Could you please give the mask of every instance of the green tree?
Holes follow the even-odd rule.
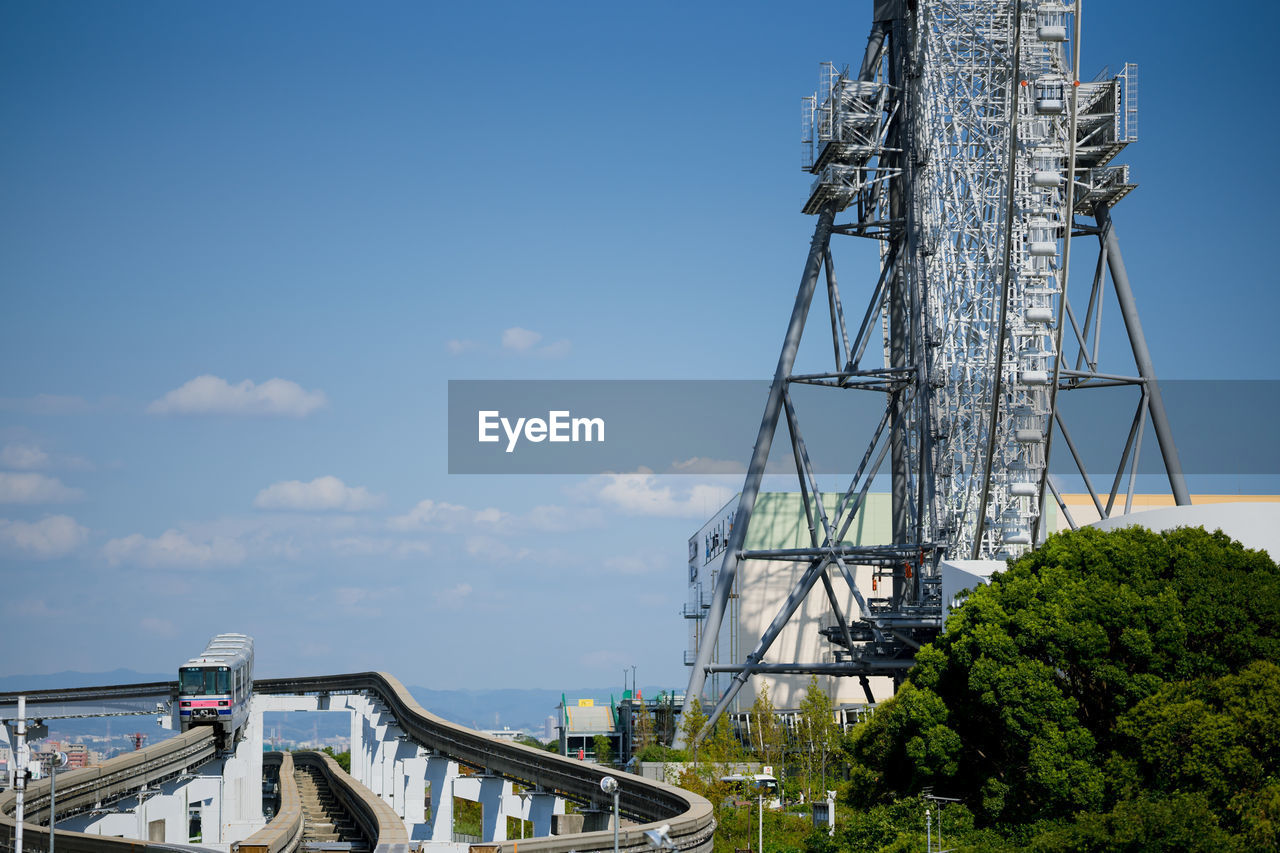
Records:
[[[699,697],[693,697],[688,711],[681,713],[680,728],[683,736],[683,740],[692,756],[692,761],[696,767],[699,761],[700,744],[695,740],[708,718],[702,707]]]
[[[762,678],[756,681],[756,697],[749,711],[749,717],[751,729],[750,748],[763,764],[772,765],[780,769],[783,756],[783,731],[776,714],[776,710],[770,698],[767,683]]]
[[[593,740],[595,756],[595,762],[600,765],[611,766],[613,757],[611,741],[608,736],[602,734],[595,736]]]
[[[829,696],[820,686],[816,675],[811,675],[799,708],[799,722],[796,745],[806,782],[807,797],[811,802],[815,795],[822,796],[827,789],[828,769],[837,760],[840,744],[840,730],[834,718],[834,706]]]
[[[657,743],[652,716],[641,697],[638,701],[638,709],[634,711],[633,724],[633,752],[640,752]]]
[[[337,764],[342,768],[344,772],[350,773],[350,754],[349,750],[340,752],[336,752],[330,747],[324,747],[321,751],[327,754],[334,759]]]
[[[1090,836],[1071,836],[1087,849],[1125,818],[1147,821],[1150,832],[1114,849],[1143,849],[1141,838],[1166,838],[1158,823],[1168,817],[1170,838],[1199,830],[1214,839],[1219,818],[1224,833],[1243,832],[1247,819],[1263,838],[1270,831],[1267,786],[1277,773],[1280,680],[1273,663],[1280,652],[1280,569],[1263,553],[1243,548],[1224,535],[1191,528],[1159,533],[1137,528],[1105,532],[1090,528],[1050,538],[1043,547],[1015,562],[951,614],[945,635],[919,652],[907,683],[853,735],[853,803],[890,802],[931,786],[935,792],[964,797],[981,824],[1010,826],[1073,826]],[[1191,790],[1204,800],[1177,800]],[[1045,828],[1044,845],[1058,836]]]

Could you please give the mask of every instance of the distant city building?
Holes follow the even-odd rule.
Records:
[[[591,699],[579,699],[573,705],[562,695],[560,709],[560,723],[558,729],[560,754],[573,758],[594,762],[598,760],[595,737],[602,736],[608,739],[613,758],[619,756],[623,747],[621,730],[617,727],[617,718],[611,700],[609,704],[597,704]]]
[[[563,698],[560,707],[560,721],[557,727],[560,753],[568,757],[597,762],[596,736],[608,738],[611,763],[624,767],[640,747],[639,732],[641,716],[648,716],[648,727],[655,743],[670,744],[684,694],[661,691],[648,700],[625,689],[620,700],[610,697],[608,704],[584,698],[573,702]]]
[[[528,733],[520,728],[514,730],[504,726],[502,729],[482,730],[484,734],[496,739],[515,742],[524,737],[529,737]]]

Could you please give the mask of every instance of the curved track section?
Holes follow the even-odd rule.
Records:
[[[59,818],[73,814],[137,791],[139,787],[173,777],[199,766],[216,755],[213,730],[203,726],[142,750],[117,757],[98,766],[58,774],[57,809]],[[48,829],[32,824],[49,820],[50,792],[49,779],[32,782],[26,790],[24,809],[24,849],[41,850],[48,848]],[[102,853],[106,851],[190,849],[174,846],[112,838],[65,831],[58,831],[58,849],[67,853]],[[15,832],[16,792],[8,791],[0,799],[0,844],[11,849]]]
[[[319,773],[327,784],[329,791],[372,843],[375,853],[405,853],[408,849],[408,835],[403,821],[381,798],[348,774],[328,754],[317,752],[298,752],[293,755],[299,769],[310,769]]]
[[[578,802],[612,807],[598,785],[604,775],[613,775],[620,783],[620,808],[624,816],[641,824],[622,828],[619,834],[619,850],[648,851],[652,849],[642,832],[669,824],[669,836],[679,850],[710,853],[715,826],[711,804],[705,798],[676,787],[517,744],[500,741],[438,717],[423,709],[397,679],[386,673],[368,672],[344,675],[255,680],[254,690],[266,694],[295,695],[370,692],[386,704],[408,736],[424,747],[445,754],[459,762],[525,785],[559,794]],[[612,831],[528,839],[517,843],[527,853],[586,853],[613,849]],[[506,851],[514,851],[516,842],[510,841],[495,845]]]
[[[294,778],[294,761],[291,753],[272,752],[264,755],[264,764],[277,764],[280,805],[276,815],[268,825],[233,847],[240,853],[294,853],[302,839],[303,829],[303,810],[298,788]]]

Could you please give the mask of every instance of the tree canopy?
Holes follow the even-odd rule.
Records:
[[[960,798],[978,827],[1026,828],[1021,837],[1040,850],[1228,849],[1247,845],[1280,846],[1280,616],[1280,569],[1265,553],[1246,549],[1223,534],[1188,528],[1160,534],[1136,527],[1109,532],[1087,529],[1054,537],[973,593],[950,617],[945,635],[920,651],[903,689],[855,731],[848,745],[853,765],[850,802],[863,808],[891,804],[926,790]]]

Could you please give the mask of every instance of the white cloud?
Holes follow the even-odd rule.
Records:
[[[10,616],[15,618],[40,622],[63,618],[68,615],[68,611],[64,609],[51,607],[44,599],[28,599],[13,599],[5,603],[5,610]]]
[[[177,632],[174,624],[171,620],[154,617],[143,617],[139,623],[139,627],[145,632],[154,636],[167,638],[175,636]]]
[[[507,514],[494,508],[488,508],[477,511],[461,505],[427,499],[420,502],[406,514],[392,517],[387,522],[390,529],[404,531],[432,529],[439,530],[454,530],[464,525],[483,524],[494,524],[503,520]]]
[[[497,527],[544,532],[565,532],[600,526],[602,522],[597,508],[572,508],[556,505],[539,505],[522,514],[511,513],[492,507],[476,510],[465,506],[427,499],[422,501],[407,513],[389,518],[387,525],[390,529],[400,531],[430,530],[443,531],[473,530],[490,531]]]
[[[333,540],[331,547],[337,552],[345,556],[384,556],[402,559],[427,555],[431,552],[431,543],[415,540],[400,540],[382,537],[351,536]]]
[[[571,509],[557,505],[539,505],[532,508],[529,512],[518,518],[517,524],[533,530],[545,532],[565,532],[600,526],[602,522],[598,511],[593,508],[577,508]]]
[[[742,462],[734,460],[723,460],[699,457],[693,457],[689,459],[673,462],[670,467],[668,473],[677,474],[707,474],[711,475],[734,474],[745,474],[747,468]]]
[[[305,483],[297,480],[278,482],[260,491],[254,501],[254,506],[261,509],[309,511],[339,511],[356,512],[377,507],[382,503],[382,497],[369,493],[366,488],[347,486],[341,479],[331,476],[322,476]]]
[[[461,605],[473,591],[471,585],[464,583],[460,583],[448,589],[436,592],[434,597],[436,607],[442,609],[455,609]]]
[[[476,512],[473,521],[479,525],[490,525],[503,523],[509,519],[508,514],[495,508],[490,507]]]
[[[568,355],[571,349],[571,344],[569,340],[563,339],[547,344],[539,346],[544,337],[541,333],[519,327],[511,327],[502,332],[502,346],[504,350],[521,354],[545,358],[562,358]]]
[[[539,343],[543,337],[540,333],[519,327],[511,327],[502,332],[502,348],[520,352],[527,352]]]
[[[351,606],[359,603],[370,597],[370,591],[363,588],[349,587],[342,587],[334,590],[334,600],[337,605],[345,607]]]
[[[203,414],[270,415],[304,417],[329,404],[326,395],[321,391],[307,391],[294,382],[275,377],[259,384],[247,379],[233,386],[220,377],[206,374],[195,378],[148,405],[147,412],[154,414]]]
[[[80,499],[84,493],[79,489],[65,486],[59,479],[40,473],[22,473],[0,472],[0,503],[32,504],[65,502]]]
[[[48,464],[49,458],[48,454],[36,445],[19,443],[8,443],[0,452],[0,464],[7,468],[27,470],[42,468]]]
[[[591,495],[628,514],[646,516],[694,518],[705,518],[720,508],[733,494],[732,490],[723,486],[704,483],[681,484],[679,489],[660,483],[659,478],[645,468],[636,473],[608,474],[592,479],[587,487]]]
[[[0,520],[0,543],[5,549],[38,559],[50,559],[64,556],[76,550],[86,541],[89,531],[69,516],[57,515],[47,517],[35,522]]]
[[[243,545],[233,539],[218,537],[203,541],[194,540],[187,534],[171,529],[155,538],[147,538],[138,533],[111,540],[103,548],[103,554],[111,565],[130,563],[149,568],[184,566],[231,565],[241,563],[247,554]]]
[[[474,339],[449,339],[445,345],[450,355],[457,356],[470,352],[479,352],[490,356],[501,353],[526,357],[554,359],[567,357],[573,347],[568,339],[562,339],[543,344],[544,334],[518,326],[503,330],[499,346],[495,348],[492,343],[478,341]]]
[[[56,468],[80,470],[92,470],[94,466],[86,460],[79,457],[59,454],[50,454],[37,444],[24,441],[15,441],[5,444],[0,451],[0,467],[23,470],[52,469]]]

